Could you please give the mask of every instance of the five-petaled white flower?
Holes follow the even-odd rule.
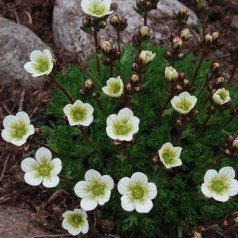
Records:
[[[81,208],[85,210],[86,211],[95,209],[98,204],[100,205],[104,205],[105,203],[109,201],[111,194],[111,190],[112,190],[114,186],[114,182],[112,178],[108,175],[104,175],[102,176],[98,171],[91,169],[86,172],[85,177],[85,181],[80,181],[75,185],[74,190],[77,196],[83,199],[81,200],[80,204]]]
[[[121,195],[122,195],[121,200],[121,205],[123,209],[127,211],[131,211],[135,210],[140,213],[147,213],[152,209],[153,205],[152,201],[151,200],[155,198],[157,194],[157,189],[155,184],[150,182],[148,182],[148,180],[147,176],[143,173],[139,172],[135,172],[131,177],[132,178],[125,177],[120,180],[118,184],[118,190]]]
[[[165,69],[165,77],[168,81],[177,80],[177,79],[179,75],[176,70],[177,69],[175,69],[171,66],[167,67]]]
[[[139,58],[141,62],[143,65],[147,65],[149,63],[155,58],[156,55],[157,54],[150,51],[148,51],[142,50],[139,56]]]
[[[104,86],[102,89],[105,94],[111,97],[119,97],[123,94],[124,90],[124,86],[123,82],[120,77],[121,76],[119,76],[115,78],[111,78],[106,82],[107,84],[107,86]]]
[[[218,89],[213,95],[212,99],[214,103],[218,105],[222,105],[230,101],[231,99],[229,95],[229,91],[224,88],[220,89]]]
[[[180,158],[179,159],[182,149],[181,147],[173,147],[173,145],[171,143],[167,142],[161,147],[159,151],[158,151],[161,162],[163,163],[166,168],[170,168],[175,167],[182,165],[182,162]]]
[[[34,131],[34,126],[30,124],[30,119],[27,113],[22,111],[16,114],[16,116],[12,115],[9,115],[4,118],[3,123],[4,128],[1,134],[3,139],[6,141],[18,146],[20,146],[24,144],[29,136],[33,134],[34,134],[35,130]]]
[[[84,13],[95,18],[101,18],[108,15],[112,13],[114,11],[110,11],[111,0],[82,0],[81,2],[81,6]]]
[[[133,116],[133,112],[128,108],[123,108],[125,109],[120,110],[118,114],[119,115],[114,114],[110,115],[107,119],[107,125],[106,129],[107,135],[111,138],[115,140],[126,141],[131,141],[133,137],[134,134],[138,132],[139,128],[139,124],[140,120],[135,116]]]
[[[204,182],[201,187],[201,190],[204,195],[209,198],[213,197],[214,199],[218,201],[223,202],[228,201],[229,197],[234,196],[238,194],[238,182],[235,178],[235,172],[233,168],[228,166],[220,169],[219,172],[213,169],[207,171],[204,177]]]
[[[197,98],[194,96],[192,96],[186,91],[181,93],[178,96],[174,96],[172,100],[171,101],[172,106],[174,110],[181,114],[186,114],[190,112],[193,108],[195,105],[197,101]]]
[[[87,220],[87,216],[86,212],[81,209],[74,209],[74,211],[67,211],[63,213],[63,217],[64,217],[62,224],[63,228],[67,230],[71,235],[75,236],[81,233],[85,234],[87,233],[89,229],[89,225]]]
[[[32,74],[33,77],[36,77],[44,75],[49,75],[51,72],[53,68],[53,58],[51,53],[48,49],[44,49],[43,52],[38,50],[31,51],[30,58],[31,61],[25,63],[24,67],[27,72],[31,74]]]
[[[77,125],[88,126],[92,123],[93,119],[93,113],[94,109],[91,105],[87,103],[83,103],[82,101],[78,100],[73,104],[67,104],[63,109],[64,113],[67,117],[70,125],[71,126]]]
[[[61,160],[58,158],[56,158],[52,160],[52,154],[50,150],[44,147],[41,147],[36,151],[35,158],[28,158],[24,159],[21,163],[21,167],[22,169],[25,173],[24,178],[26,183],[30,185],[35,186],[39,185],[42,183],[45,187],[49,188],[57,186],[59,182],[59,178],[58,175],[60,172],[62,168]]]

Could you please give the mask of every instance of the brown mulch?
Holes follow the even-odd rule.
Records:
[[[28,212],[26,216],[30,216],[41,225],[55,233],[62,232],[59,221],[62,213],[70,202],[67,199],[68,195],[63,191],[59,191],[51,195],[48,190],[42,187],[33,187],[26,184],[23,179],[23,173],[20,168],[20,162],[32,149],[28,144],[21,148],[5,143],[0,136],[0,148],[4,148],[0,153],[0,237],[20,237],[28,237],[23,233],[11,233],[4,228],[5,233],[1,233],[1,225],[4,218],[8,219],[8,215],[3,213],[12,208],[14,215],[25,213],[20,210],[16,210],[12,207],[27,208],[35,212]],[[47,44],[53,49],[60,63],[62,69],[64,72],[71,62],[79,63],[77,57],[72,58],[67,52],[59,51],[54,44],[52,30],[52,16],[55,0],[4,0],[0,2],[0,15],[18,23],[25,25],[35,33]],[[0,122],[7,114],[15,114],[19,109],[27,111],[31,117],[37,120],[36,124],[47,119],[44,113],[47,102],[51,96],[48,90],[45,88],[36,89],[32,88],[25,88],[16,82],[11,85],[0,87]],[[238,4],[237,0],[223,0],[217,1],[209,0],[208,2],[211,7],[211,15],[208,26],[208,31],[220,31],[227,45],[238,45]],[[211,229],[202,232],[204,238],[218,238],[222,237],[229,238],[238,238],[236,228],[224,228],[218,231]],[[212,55],[220,62],[227,73],[231,71],[232,66],[228,56],[228,49],[225,47]],[[17,225],[21,226],[21,222],[27,226],[22,232],[34,229],[34,226],[25,224],[19,217]],[[199,14],[196,10],[191,0],[180,0],[190,7]],[[238,72],[234,77],[238,80]],[[98,233],[96,237],[102,237]]]

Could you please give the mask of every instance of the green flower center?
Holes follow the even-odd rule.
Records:
[[[27,127],[26,125],[22,123],[19,123],[14,125],[13,124],[11,132],[11,136],[17,139],[22,139],[22,137],[26,135],[28,130],[27,131]]]
[[[90,7],[89,8],[89,12],[95,15],[100,16],[105,14],[106,9],[105,5],[96,3],[92,3]]]
[[[146,191],[144,187],[143,189],[143,186],[139,184],[137,184],[132,187],[131,188],[131,192],[132,190],[131,194],[133,199],[138,200],[143,199],[144,195],[145,197]]]
[[[106,185],[105,184],[98,181],[94,181],[91,186],[89,190],[91,191],[94,196],[99,196],[104,194],[105,192]]]
[[[71,110],[71,115],[73,120],[76,121],[81,121],[85,120],[87,114],[86,109],[79,107],[73,107]]]
[[[181,100],[179,100],[176,105],[176,106],[184,111],[189,111],[190,107],[191,109],[192,103],[190,101],[183,99]]]
[[[49,176],[51,172],[52,169],[50,165],[48,164],[43,164],[39,166],[38,169],[39,175],[45,177],[45,176]]]
[[[121,121],[114,124],[115,131],[115,134],[120,135],[127,135],[132,129],[132,127],[128,121]]]
[[[227,95],[226,91],[219,91],[221,92],[217,92],[219,93],[217,94],[220,98],[223,102],[224,101],[227,99]]]
[[[165,152],[162,153],[162,157],[165,163],[168,164],[173,164],[175,156],[175,152],[174,152],[171,150],[167,149],[163,151]]]
[[[219,194],[220,193],[221,193],[225,190],[227,189],[227,183],[223,180],[225,179],[216,179],[212,181],[210,187],[211,185],[211,190],[212,190]]]
[[[42,73],[46,72],[47,70],[48,72],[49,67],[49,63],[47,58],[45,57],[40,57],[37,59],[37,63],[35,63],[35,68],[34,66],[35,70],[36,70]]]
[[[70,216],[69,214],[68,221],[69,223],[72,227],[77,228],[80,226],[81,226],[85,223],[84,222],[82,215],[78,214],[71,214]]]
[[[121,87],[120,83],[112,83],[111,85],[110,83],[109,89],[112,94],[116,94],[120,92],[121,88]]]

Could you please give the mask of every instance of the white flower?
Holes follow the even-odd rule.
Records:
[[[62,168],[61,160],[58,158],[56,158],[52,160],[52,155],[51,151],[44,147],[40,147],[36,152],[35,157],[36,159],[31,158],[27,158],[22,161],[21,163],[21,167],[24,172],[25,172],[24,178],[26,183],[35,186],[40,185],[42,182],[44,186],[49,188],[57,186],[59,182],[59,177],[57,176],[60,172]]]
[[[111,0],[82,0],[81,2],[81,6],[84,13],[95,18],[101,18],[112,13],[114,11],[110,11]]]
[[[127,211],[131,211],[135,210],[140,213],[147,213],[152,209],[153,205],[152,201],[151,200],[155,198],[157,194],[157,189],[155,184],[150,182],[148,182],[148,180],[147,176],[143,173],[139,172],[135,172],[131,177],[132,178],[125,177],[120,180],[118,184],[118,190],[121,195],[122,195],[121,200],[121,205],[123,209]]]
[[[159,152],[159,156],[161,161],[164,165],[166,168],[170,168],[175,167],[182,165],[182,162],[180,158],[179,159],[182,149],[181,147],[173,147],[173,145],[171,143],[167,142],[162,146],[158,152]]]
[[[25,63],[24,67],[27,72],[31,74],[32,74],[33,77],[36,77],[44,75],[49,75],[51,72],[53,68],[53,60],[51,52],[47,49],[46,49],[42,51],[36,50],[32,51],[30,55],[30,61],[26,63]]]
[[[64,113],[67,117],[70,125],[71,126],[77,125],[88,126],[92,123],[93,119],[93,113],[94,109],[91,105],[87,103],[83,103],[82,101],[78,100],[73,104],[67,104],[63,109]]]
[[[124,86],[123,82],[120,77],[121,76],[119,76],[115,78],[111,78],[106,82],[107,84],[108,85],[102,88],[102,89],[105,94],[111,97],[119,97],[123,94],[124,90]]]
[[[139,124],[140,120],[137,117],[133,116],[133,112],[128,108],[123,108],[125,109],[120,110],[118,114],[119,115],[114,114],[110,115],[107,119],[107,125],[106,129],[107,135],[111,138],[115,140],[126,141],[131,141],[132,139],[134,134],[138,132],[139,128]]]
[[[102,176],[98,171],[91,169],[86,172],[85,177],[85,181],[80,181],[75,185],[74,190],[77,196],[83,199],[81,200],[80,204],[81,208],[85,210],[86,211],[95,209],[98,204],[103,205],[107,202],[108,202],[110,198],[111,192],[114,186],[114,182],[112,178],[108,175],[104,175]]]
[[[214,103],[218,105],[222,105],[230,101],[231,99],[229,95],[229,91],[227,90],[224,89],[226,88],[221,88],[223,89],[218,89],[213,95],[212,99]]]
[[[149,63],[155,58],[156,55],[157,54],[150,51],[148,51],[142,50],[139,56],[139,58],[142,63],[142,64],[147,65]]]
[[[6,141],[18,146],[20,146],[24,144],[29,136],[33,134],[34,134],[34,126],[30,124],[30,119],[27,113],[22,111],[17,113],[16,116],[12,115],[9,115],[4,118],[3,122],[3,126],[4,128],[1,134],[2,138]]]
[[[236,149],[238,149],[238,138],[235,138],[232,144],[232,147]]]
[[[88,232],[89,228],[89,225],[87,220],[87,216],[86,212],[81,209],[74,209],[74,211],[67,211],[63,213],[63,217],[64,217],[62,224],[63,228],[67,230],[71,235],[75,236],[79,234],[81,232],[84,234]]]
[[[171,66],[167,67],[165,69],[165,78],[169,81],[175,80],[177,79],[179,75],[176,70],[177,69],[175,69]]]
[[[207,171],[204,177],[204,182],[201,187],[201,190],[204,195],[209,198],[213,197],[215,200],[223,202],[228,201],[229,197],[234,196],[238,194],[238,181],[234,179],[235,177],[235,172],[233,168],[228,166],[220,169],[218,173],[217,172],[217,171],[212,169]]]
[[[171,101],[172,106],[174,110],[181,114],[186,114],[190,112],[193,108],[195,105],[197,101],[197,98],[195,96],[191,96],[187,91],[184,92],[179,94],[179,96],[174,96],[172,100]]]

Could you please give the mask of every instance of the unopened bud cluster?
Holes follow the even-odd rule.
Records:
[[[159,1],[160,0],[136,0],[136,6],[139,11],[144,12],[149,12],[149,11],[157,9],[157,5]]]

